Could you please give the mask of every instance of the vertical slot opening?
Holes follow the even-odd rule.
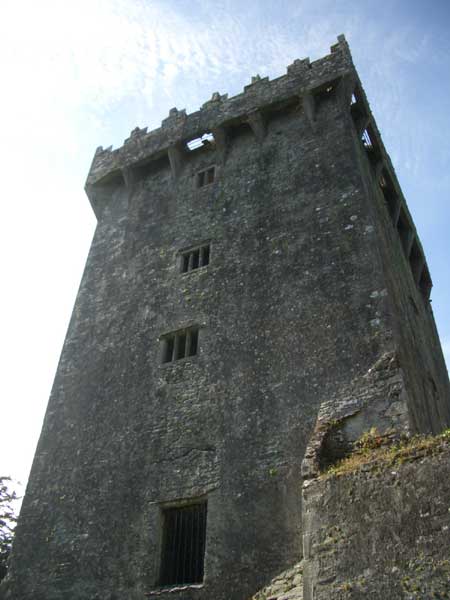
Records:
[[[163,351],[163,361],[164,363],[171,362],[173,359],[174,343],[174,338],[175,337],[172,336],[165,338],[163,342],[164,346]]]
[[[193,356],[197,354],[198,344],[198,329],[192,329],[190,333],[190,342],[188,350],[188,356]]]
[[[176,336],[176,354],[175,358],[176,360],[184,358],[186,354],[185,355],[186,349],[186,334],[187,333],[183,332],[182,333],[178,333]]]
[[[207,170],[207,184],[210,184],[214,182],[215,171],[215,167],[213,166]]]
[[[202,171],[197,174],[197,187],[203,187],[205,183],[205,173],[206,172]]]
[[[199,267],[199,249],[192,251],[193,258],[192,259],[192,269],[195,269]]]
[[[184,273],[188,272],[189,268],[189,253],[185,254],[181,257],[181,262],[182,268],[181,272]]]

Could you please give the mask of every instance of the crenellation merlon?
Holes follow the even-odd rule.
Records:
[[[210,100],[204,103],[200,110],[188,115],[185,109],[172,108],[160,128],[147,132],[147,128],[133,130],[122,147],[115,150],[109,149],[96,152],[91,167],[86,184],[92,186],[109,176],[112,172],[138,164],[150,159],[153,155],[159,156],[178,143],[194,138],[203,133],[221,127],[226,127],[228,121],[246,120],[246,116],[256,110],[280,101],[308,93],[332,80],[354,70],[350,52],[343,35],[331,49],[331,54],[312,62],[307,58],[302,60],[298,59],[288,66],[286,74],[270,81],[268,77],[255,77],[251,83],[245,87],[243,92],[230,98],[215,92]]]

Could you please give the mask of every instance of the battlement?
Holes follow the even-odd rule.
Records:
[[[86,183],[86,188],[120,175],[123,171],[139,167],[142,163],[160,159],[164,155],[168,157],[173,170],[176,175],[176,165],[180,163],[188,141],[200,137],[206,132],[214,132],[215,141],[222,147],[226,144],[227,128],[247,121],[259,138],[264,127],[264,112],[283,107],[283,103],[294,99],[303,104],[310,118],[313,118],[314,95],[323,90],[331,81],[339,81],[345,74],[354,72],[350,51],[344,36],[340,35],[337,43],[331,47],[331,54],[310,63],[309,58],[296,60],[287,67],[287,74],[270,81],[268,77],[254,76],[243,92],[230,98],[225,94],[213,93],[211,99],[205,102],[199,110],[188,115],[185,110],[171,109],[167,118],[162,121],[161,127],[148,132],[146,127],[141,129],[136,127],[121,147],[113,150],[111,146],[105,149],[101,146],[97,148]]]

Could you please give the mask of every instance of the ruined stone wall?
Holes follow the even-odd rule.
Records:
[[[411,457],[400,464],[390,465],[376,459],[348,474],[324,477],[306,482],[303,491],[304,587],[304,600],[385,600],[389,598],[423,600],[450,598],[450,448],[443,441],[441,447],[434,453],[412,452]]]

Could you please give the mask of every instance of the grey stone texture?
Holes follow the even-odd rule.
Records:
[[[251,600],[303,600],[303,566],[301,562],[279,574],[264,588],[251,598]]]
[[[430,283],[421,246],[366,101],[343,36],[328,55],[310,64],[309,59],[295,61],[279,79],[255,78],[243,93],[231,98],[217,94],[193,115],[173,108],[158,130],[135,129],[119,150],[97,149],[85,188],[99,221],[66,337],[22,509],[10,571],[0,593],[7,600],[140,600],[154,596],[181,600],[245,600],[301,559],[301,465],[310,437],[311,477],[326,448],[343,452],[358,433],[373,423],[408,431],[438,431],[449,423],[449,384],[428,298]],[[161,590],[159,583],[162,511],[168,504],[204,498],[208,504],[204,583]],[[198,354],[161,365],[161,341],[168,333],[199,326]],[[179,252],[209,242],[210,265],[181,274]],[[197,173],[215,165],[215,182],[197,188]],[[215,139],[190,152],[185,143],[208,132]],[[339,420],[339,435],[323,438],[317,429]],[[363,146],[360,134],[369,124],[373,146]],[[395,190],[389,197],[379,184],[382,174]]]
[[[307,481],[303,489],[304,505],[303,523],[304,533],[304,600],[384,600],[388,599],[411,600],[450,599],[450,447],[443,443],[441,451],[429,456],[419,453],[413,454],[410,460],[393,467],[374,462],[350,474]]]

